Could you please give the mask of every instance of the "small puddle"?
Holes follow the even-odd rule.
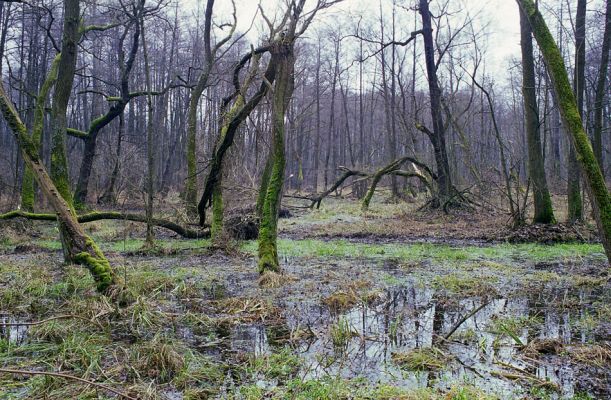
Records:
[[[12,345],[19,345],[23,343],[27,337],[28,329],[28,325],[14,325],[23,322],[22,320],[13,317],[9,315],[4,313],[0,313],[0,339],[5,341]]]
[[[500,298],[488,301],[486,306],[460,324],[447,343],[439,339],[457,326],[459,321],[486,301],[481,297],[473,297],[460,299],[443,297],[431,288],[412,283],[397,287],[387,288],[374,304],[362,304],[342,313],[332,313],[327,307],[309,303],[288,303],[283,309],[289,331],[308,330],[311,338],[293,341],[294,351],[306,361],[300,375],[305,379],[316,379],[329,376],[347,378],[363,377],[372,383],[386,383],[409,389],[430,387],[446,390],[457,384],[468,382],[506,400],[527,394],[529,387],[544,383],[556,387],[556,396],[570,399],[577,391],[578,371],[563,362],[560,356],[550,355],[529,359],[524,357],[518,344],[527,345],[534,340],[553,339],[564,344],[591,343],[611,340],[609,324],[604,326],[588,324],[588,316],[594,313],[592,303],[605,294],[584,290],[575,293],[564,290],[540,291],[529,296]],[[263,324],[238,325],[232,332],[232,348],[260,355],[271,353],[271,344]],[[393,362],[393,354],[406,354],[416,349],[440,348],[443,364],[431,370],[411,371]],[[349,334],[342,341],[333,336],[339,325]],[[528,378],[515,380],[517,375]]]

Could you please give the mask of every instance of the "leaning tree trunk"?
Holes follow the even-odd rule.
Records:
[[[0,81],[0,110],[14,134],[24,159],[29,168],[33,171],[40,188],[56,213],[63,236],[62,240],[67,261],[86,266],[90,271],[97,285],[97,289],[102,292],[107,291],[115,282],[115,276],[110,264],[93,240],[87,236],[76,218],[73,208],[63,197],[47,173],[43,163],[38,154],[38,148],[28,135],[26,127],[20,119],[17,112],[4,90],[2,83]]]
[[[264,198],[260,223],[258,248],[259,260],[258,264],[259,272],[272,271],[280,271],[277,248],[277,224],[284,180],[285,163],[284,144],[284,124],[286,109],[293,90],[293,72],[294,64],[293,43],[278,42],[271,49],[272,58],[271,62],[277,64],[277,77],[274,87],[272,105],[272,132],[273,140],[272,147],[269,157],[271,157],[271,170],[269,180],[265,189],[266,194]]]
[[[611,262],[611,199],[602,174],[589,140],[583,127],[576,100],[569,81],[563,58],[541,14],[538,10],[533,0],[516,0],[528,18],[534,35],[538,43],[553,85],[554,91],[569,140],[576,150],[580,164],[590,196],[593,212],[607,257]]]
[[[593,131],[594,151],[603,175],[605,175],[605,171],[603,165],[603,144],[602,140],[604,100],[606,92],[609,90],[606,84],[611,38],[611,0],[606,0],[606,7],[605,27],[604,31],[601,53],[601,60],[597,80],[594,107],[594,124]]]
[[[443,205],[451,196],[453,188],[451,180],[449,165],[445,141],[445,131],[442,116],[441,97],[441,93],[436,72],[435,55],[435,49],[432,35],[433,31],[431,19],[431,14],[429,9],[428,0],[419,0],[419,11],[421,15],[423,27],[422,32],[423,36],[427,76],[430,95],[430,104],[433,130],[429,136],[431,142],[433,146],[435,159],[437,168],[439,206]]]
[[[573,92],[574,90],[578,111],[582,121],[584,120],[583,107],[583,103],[585,87],[585,29],[586,7],[586,0],[578,0],[575,24],[575,65],[573,81]],[[583,218],[583,205],[581,195],[580,172],[575,147],[569,143],[568,166],[568,185],[567,189],[568,197],[568,218],[570,222],[578,221]]]
[[[532,40],[532,34],[529,23],[524,13],[520,12],[522,66],[522,90],[524,101],[525,124],[528,147],[528,174],[532,182],[534,201],[534,223],[555,223],[551,199],[547,184],[541,146],[539,112],[536,96],[536,90],[535,73]]]

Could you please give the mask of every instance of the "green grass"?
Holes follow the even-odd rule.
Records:
[[[326,241],[309,239],[303,240],[280,239],[278,243],[280,256],[294,257],[372,258],[376,259],[395,258],[404,261],[432,260],[438,262],[491,260],[500,261],[507,260],[539,262],[557,260],[580,260],[584,258],[606,259],[601,244],[560,244],[550,245],[528,244],[500,244],[488,246],[475,246],[455,247],[446,245],[428,244],[372,244],[354,243],[343,240]],[[257,241],[249,241],[242,244],[242,250],[252,254],[256,254],[257,246]]]

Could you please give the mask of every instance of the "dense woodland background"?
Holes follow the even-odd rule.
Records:
[[[336,13],[314,27],[296,45],[295,91],[287,117],[287,189],[314,192],[328,187],[339,176],[338,165],[368,169],[388,163],[399,155],[415,155],[430,164],[433,151],[426,136],[415,128],[416,121],[430,126],[422,44],[418,39],[405,46],[388,46],[381,50],[381,43],[403,40],[421,25],[409,2],[380,1],[379,14],[355,17]],[[519,59],[507,60],[505,76],[497,77],[486,68],[485,34],[495,29],[481,15],[455,15],[465,6],[456,2],[432,2],[439,79],[442,87],[448,151],[454,181],[461,186],[477,185],[482,191],[501,184],[499,146],[495,140],[489,108],[482,91],[473,84],[470,74],[491,93],[502,139],[514,174],[525,184],[527,160]],[[177,2],[166,1],[146,21],[153,90],[163,92],[154,97],[155,184],[160,198],[170,192],[182,192],[186,177],[186,121],[190,90],[203,63],[202,32],[203,9],[186,9]],[[35,96],[40,90],[61,39],[62,2],[42,0],[36,8],[19,2],[0,2],[0,71],[27,126],[34,118]],[[131,98],[123,114],[99,132],[96,142],[87,201],[95,205],[110,188],[123,198],[141,199],[146,175],[146,95]],[[107,111],[109,104],[105,96],[118,96],[121,74],[117,53],[130,47],[129,27],[119,26],[109,30],[88,32],[79,43],[78,69],[68,112],[68,127],[86,131],[92,120]],[[254,44],[236,32],[236,43],[220,57],[201,102],[197,128],[198,179],[201,185],[219,125],[219,110],[223,97],[229,94],[232,66]],[[228,187],[254,187],[261,173],[269,146],[270,105],[266,98],[240,128],[225,181]],[[536,80],[546,173],[554,194],[566,193],[568,144],[542,61],[535,48]],[[602,1],[588,2],[586,38],[585,119],[589,133],[593,128],[595,86],[599,69],[605,13]],[[2,202],[9,209],[18,204],[24,166],[15,141],[4,123],[0,123],[2,150],[0,180]],[[540,2],[569,66],[574,64],[575,1],[546,1]],[[122,20],[121,11],[112,2],[87,1],[82,16],[90,24],[106,24]],[[82,173],[85,140],[71,136],[67,141],[70,178],[74,189]],[[131,91],[145,91],[144,61],[140,50],[128,79]],[[609,104],[607,95],[603,110],[604,130],[602,145],[603,168],[609,169]],[[41,153],[49,159],[50,135],[41,136]],[[393,178],[396,193],[410,186],[404,179]],[[215,15],[218,25],[231,19],[227,15]]]

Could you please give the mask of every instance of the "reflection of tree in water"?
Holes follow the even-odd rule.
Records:
[[[527,295],[493,299],[474,297],[451,297],[418,284],[406,284],[405,286],[388,288],[372,303],[361,303],[344,313],[332,313],[329,308],[318,303],[287,302],[284,307],[288,332],[298,329],[314,333],[298,341],[295,350],[304,360],[303,377],[308,380],[338,375],[343,378],[363,377],[371,382],[389,383],[407,388],[431,387],[445,389],[466,379],[477,381],[479,387],[488,387],[496,393],[511,393],[516,383],[491,375],[491,371],[508,370],[503,364],[510,364],[523,369],[543,380],[548,379],[561,385],[565,393],[570,393],[576,380],[570,367],[560,367],[558,363],[529,364],[522,359],[520,350],[511,336],[498,331],[499,324],[505,324],[515,330],[515,335],[526,344],[535,339],[545,338],[582,339],[590,340],[594,337],[583,329],[574,327],[575,320],[588,313],[587,307],[594,297],[592,293],[582,292],[569,293],[560,289],[544,290]],[[452,360],[442,370],[418,372],[403,369],[392,361],[392,353],[405,353],[418,348],[428,348],[435,345]],[[273,336],[251,326],[240,329],[235,336],[243,349],[249,339],[253,350],[258,355],[273,350],[264,342],[269,341],[273,348]],[[334,348],[329,332],[329,326],[345,320],[352,331],[352,337],[345,348],[340,351]],[[459,324],[449,342],[440,339]],[[486,306],[469,318],[463,319],[485,302]],[[572,325],[574,330],[572,338],[570,330]],[[567,307],[562,308],[563,301]]]

